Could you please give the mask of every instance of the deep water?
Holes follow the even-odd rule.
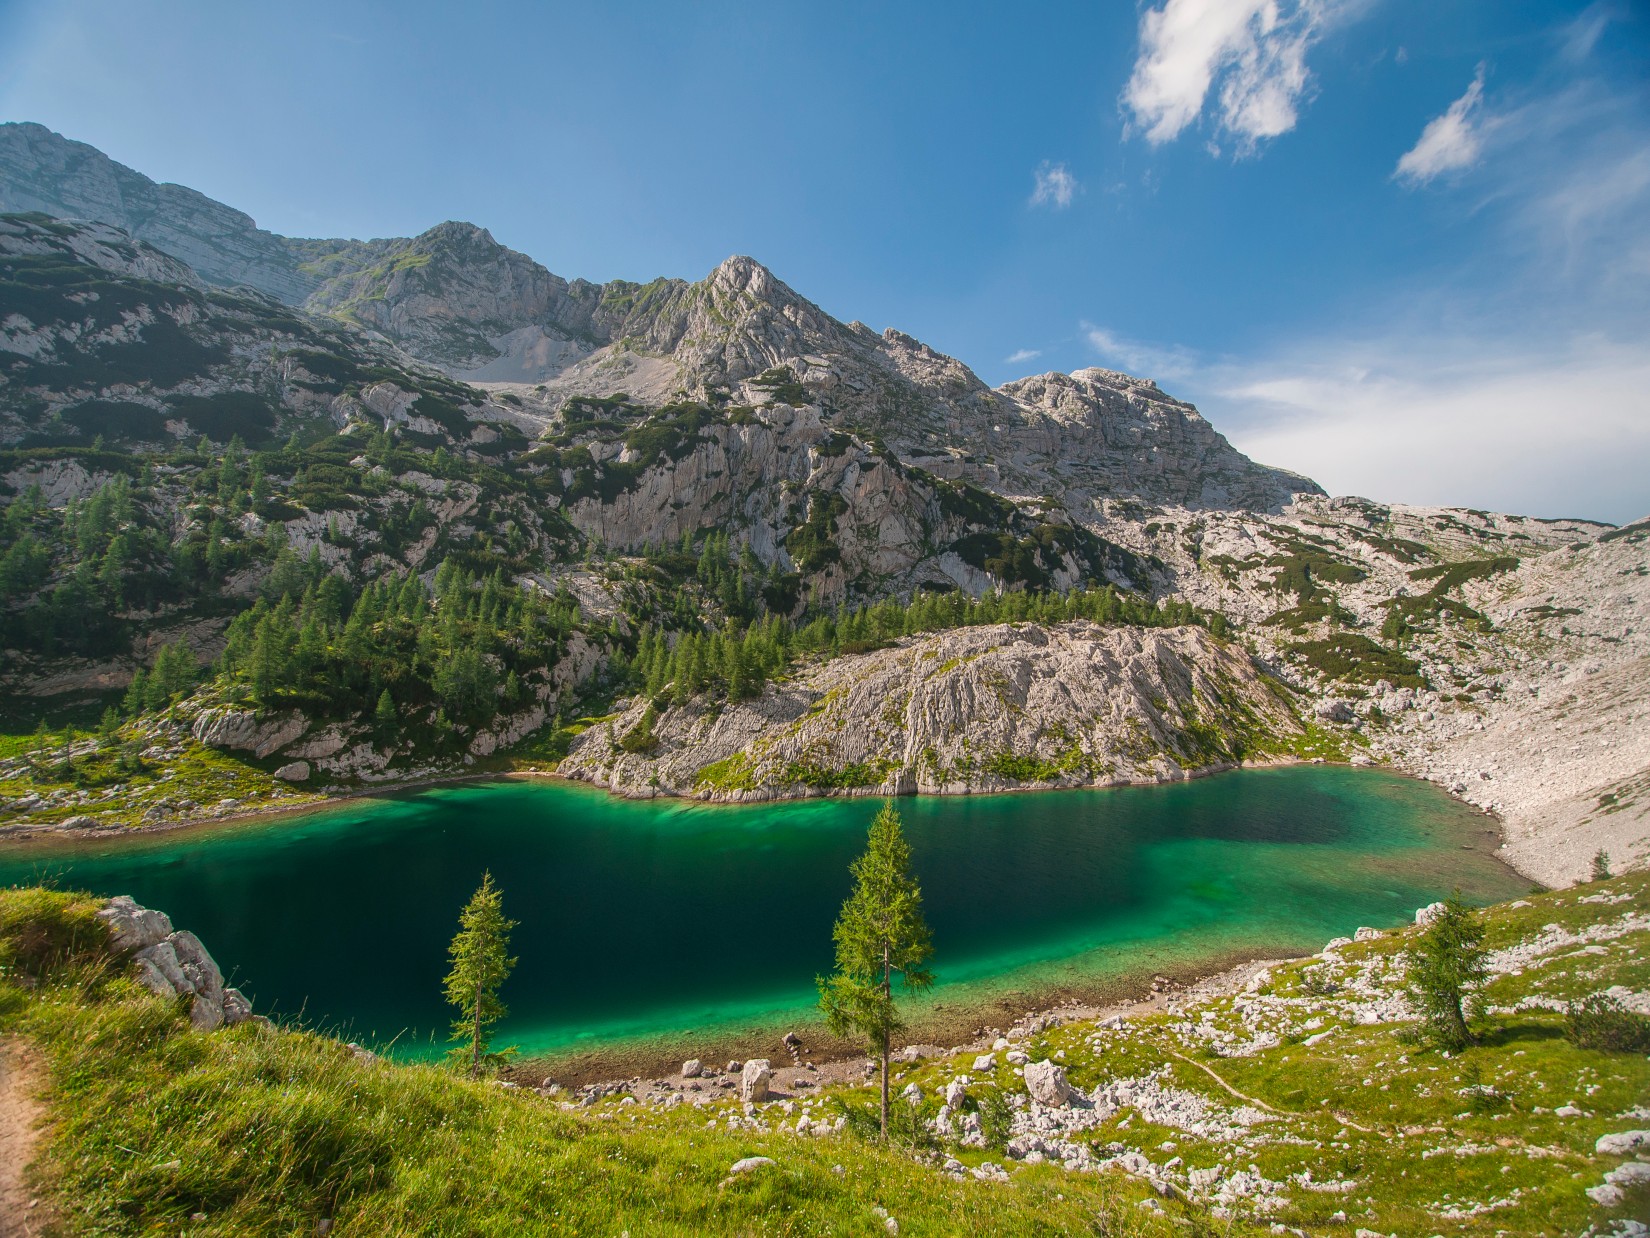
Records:
[[[712,1044],[807,1019],[815,975],[831,966],[830,927],[849,886],[848,869],[880,800],[821,800],[738,807],[618,799],[573,784],[512,782],[433,789],[257,823],[114,841],[0,849],[0,885],[49,878],[60,886],[130,894],[196,932],[258,1008],[418,1053],[447,1030],[440,988],[457,913],[488,868],[504,890],[520,964],[504,992],[512,1012],[500,1038],[539,1055],[630,1046]],[[1429,785],[1395,776],[1324,765],[1240,771],[1165,787],[899,800],[934,936],[937,989],[913,1008],[914,1032],[955,1030],[998,1004],[1018,1010],[1057,993],[1091,994],[1150,972],[1206,970],[1236,956],[1309,951],[1360,926],[1408,923],[1415,908],[1456,889],[1482,903],[1523,894],[1529,884],[1495,860],[1492,824]]]

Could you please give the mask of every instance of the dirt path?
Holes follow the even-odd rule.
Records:
[[[43,1108],[36,1097],[42,1074],[36,1055],[13,1039],[0,1039],[0,1238],[33,1238],[44,1231],[46,1220],[45,1209],[30,1207],[35,1195],[24,1185],[24,1172],[32,1156]]]

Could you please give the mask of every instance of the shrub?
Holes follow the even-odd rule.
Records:
[[[981,1092],[977,1102],[982,1136],[988,1145],[995,1148],[1002,1148],[1011,1136],[1013,1112],[1005,1095],[1000,1091]]]
[[[1567,1007],[1565,1034],[1570,1043],[1579,1048],[1610,1052],[1650,1053],[1650,1018],[1628,1009],[1616,998],[1601,992],[1571,1004]]]

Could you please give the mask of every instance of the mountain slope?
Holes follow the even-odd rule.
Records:
[[[158,183],[112,160],[92,146],[69,140],[36,123],[0,123],[0,211],[18,213],[37,211],[62,218],[97,221],[113,225],[192,266],[209,283],[224,285],[244,284],[293,304],[302,300],[316,282],[299,270],[297,259],[283,238],[258,229],[251,217],[185,186]]]

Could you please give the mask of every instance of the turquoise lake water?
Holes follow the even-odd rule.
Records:
[[[51,877],[59,886],[129,894],[197,933],[258,1009],[421,1053],[447,1028],[440,987],[457,913],[487,868],[503,888],[520,964],[504,993],[512,1012],[499,1040],[549,1057],[738,1046],[809,1018],[815,975],[831,966],[830,931],[878,800],[819,800],[739,807],[622,799],[561,782],[506,782],[437,788],[261,822],[115,841],[13,845],[0,851],[0,885]],[[1307,952],[1362,925],[1393,926],[1455,887],[1478,903],[1518,896],[1530,885],[1495,860],[1493,824],[1426,784],[1379,772],[1308,765],[1236,772],[1164,787],[899,800],[935,939],[938,986],[912,1009],[913,1036],[1005,1019],[1055,995],[1094,995],[1153,972],[1204,970],[1239,956]]]

